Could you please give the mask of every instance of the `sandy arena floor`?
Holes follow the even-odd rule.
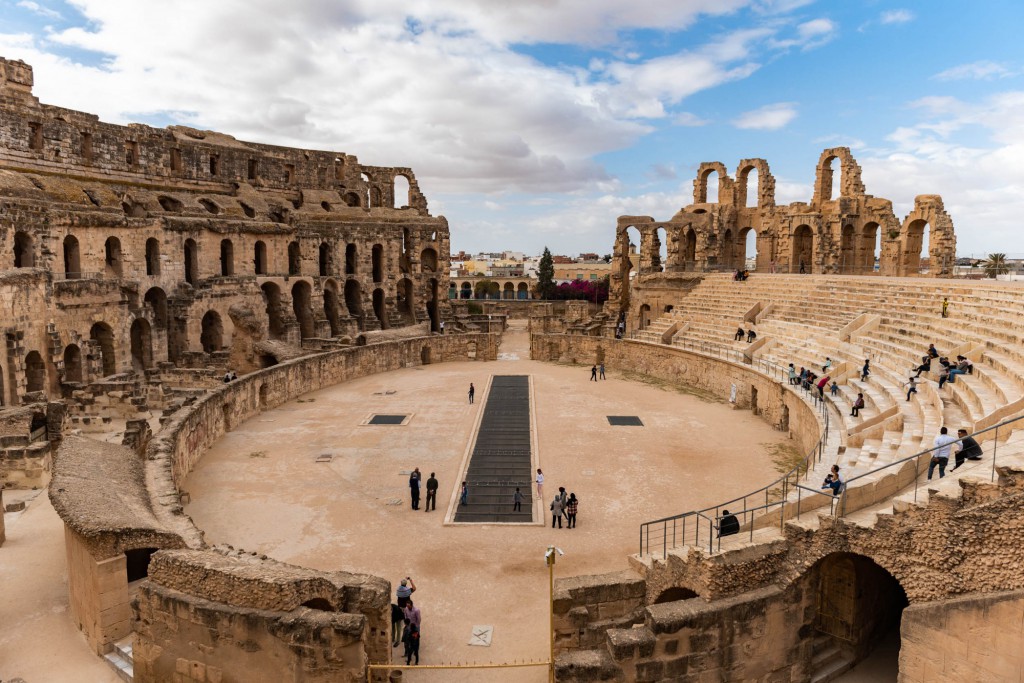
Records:
[[[243,423],[213,447],[186,482],[192,502],[187,509],[211,543],[226,543],[285,561],[324,570],[342,569],[377,574],[393,581],[411,574],[418,587],[415,598],[423,613],[422,664],[546,659],[548,650],[548,588],[543,553],[552,542],[565,551],[556,568],[556,576],[626,570],[626,555],[637,552],[640,522],[689,510],[759,487],[775,476],[772,452],[789,440],[749,413],[673,389],[625,378],[612,366],[606,382],[589,382],[589,368],[530,362],[526,331],[520,326],[506,333],[498,362],[438,364],[376,375],[314,393]],[[456,498],[459,472],[491,374],[529,374],[532,378],[539,461],[546,475],[545,498],[563,486],[581,498],[577,530],[552,530],[547,514],[543,525],[444,525],[444,517]],[[521,669],[507,672],[406,672],[406,681],[546,681],[544,669]],[[407,473],[417,465],[426,476],[436,471],[440,486],[436,513],[410,510]],[[412,413],[407,427],[359,425],[372,412]],[[468,646],[473,625],[494,625],[493,643],[489,648]],[[608,426],[606,415],[640,415],[644,428]],[[476,405],[468,406],[465,394],[471,381],[477,385]],[[322,452],[335,455],[329,464],[314,462]]]

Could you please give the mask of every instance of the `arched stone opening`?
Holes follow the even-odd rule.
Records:
[[[748,269],[748,262],[752,264],[749,268],[751,270],[756,270],[758,255],[757,231],[751,227],[741,228],[738,234],[739,244],[739,248],[743,251],[737,256],[735,268]]]
[[[153,322],[158,329],[167,329],[168,325],[168,318],[167,299],[166,295],[162,289],[158,287],[148,289],[144,297],[144,302],[150,310]]]
[[[398,284],[397,291],[397,304],[398,312],[402,315],[406,322],[410,324],[415,322],[413,318],[414,314],[414,305],[413,296],[414,288],[411,280],[407,278],[403,278]]]
[[[201,335],[200,339],[203,351],[208,354],[214,353],[223,349],[223,325],[221,317],[219,313],[210,309],[204,315],[201,321]]]
[[[64,380],[65,383],[79,383],[83,382],[83,373],[81,359],[81,352],[79,346],[75,344],[70,344],[65,347],[63,354]]]
[[[262,241],[257,241],[254,246],[254,273],[257,275],[266,275],[268,271],[267,251],[266,244]]]
[[[653,604],[662,604],[670,602],[674,602],[691,599],[699,597],[697,593],[685,587],[669,587],[661,592],[655,600]]]
[[[348,192],[344,194],[343,199],[347,206],[352,207],[361,207],[361,198],[357,193],[353,192]]]
[[[361,294],[361,288],[359,282],[353,279],[346,280],[344,292],[346,306],[349,312],[349,315],[356,318],[361,331],[365,330],[365,321],[363,313]]]
[[[808,225],[804,224],[799,226],[794,230],[792,240],[792,252],[790,272],[795,273],[812,273],[813,242],[814,238],[812,229]]]
[[[839,552],[828,555],[813,566],[806,576],[815,597],[812,628],[823,646],[836,648],[839,652],[835,658],[846,659],[848,668],[870,656],[881,643],[895,639],[895,646],[886,649],[898,654],[898,643],[903,610],[908,606],[907,595],[897,579],[868,557],[853,553]],[[898,659],[894,655],[889,662],[877,662],[880,668],[888,668],[888,674],[882,680],[895,680],[898,670]],[[812,663],[812,676],[825,668],[830,662]]]
[[[150,323],[142,318],[136,318],[132,323],[130,330],[130,347],[133,370],[140,373],[153,366],[152,351],[152,333]]]
[[[81,272],[80,247],[78,239],[73,235],[69,235],[64,238],[63,243],[64,273],[66,279],[75,279],[81,277]]]
[[[120,240],[116,237],[111,236],[106,239],[104,247],[105,261],[105,275],[108,277],[121,278],[123,271],[122,253]]]
[[[420,260],[421,272],[428,273],[436,272],[438,268],[438,258],[436,250],[432,248],[427,248],[421,251]]]
[[[23,268],[34,267],[35,263],[33,238],[27,232],[17,231],[14,236],[14,268]]]
[[[640,305],[638,323],[638,329],[642,331],[648,327],[651,321],[651,310],[650,305],[646,304]]]
[[[437,279],[431,278],[429,282],[429,299],[427,305],[427,310],[431,325],[431,332],[440,332],[440,318],[438,296],[439,284]]]
[[[375,244],[372,248],[371,256],[372,270],[372,278],[374,283],[379,283],[383,281],[383,246],[379,244]]]
[[[351,243],[346,245],[345,266],[345,275],[353,275],[357,273],[358,260],[357,255],[357,246]]]
[[[184,242],[184,257],[185,279],[187,283],[195,285],[198,277],[199,266],[198,265],[198,247],[195,239],[189,238]]]
[[[399,174],[394,177],[393,192],[393,204],[394,208],[406,208],[411,205],[410,182],[406,176]]]
[[[853,224],[846,224],[841,227],[840,246],[840,252],[838,268],[839,273],[844,274],[851,274],[856,271],[855,252],[855,230]]]
[[[880,256],[881,240],[881,233],[879,225],[874,222],[870,222],[863,227],[861,233],[859,265],[858,271],[862,274],[870,274],[874,273],[877,260]]]
[[[704,169],[699,175],[697,193],[694,203],[698,204],[707,203],[717,203],[719,200],[719,194],[721,179],[719,171],[713,167]]]
[[[738,177],[740,190],[743,195],[740,205],[741,208],[756,208],[760,206],[760,173],[755,166],[748,166],[741,171]]]
[[[426,365],[431,363],[431,350],[429,346],[424,346],[421,348],[420,359],[422,365]]]
[[[520,300],[529,300],[529,286],[524,282],[520,282],[517,287],[517,298]]]
[[[666,229],[659,227],[652,234],[653,239],[652,252],[652,272],[663,272],[667,270],[668,260],[668,242]]]
[[[25,362],[26,392],[40,392],[46,390],[46,371],[45,364],[42,357],[38,351],[30,351],[25,357],[24,364]]]
[[[337,611],[335,607],[325,598],[313,598],[302,603],[301,606],[322,611],[333,612]]]
[[[306,281],[299,281],[293,285],[291,293],[294,314],[299,323],[300,329],[300,335],[302,339],[311,338],[315,336],[315,325],[312,312],[311,299],[311,286]]]
[[[469,282],[462,282],[460,289],[460,299],[472,299],[472,284]]]
[[[325,284],[323,292],[323,299],[324,313],[330,327],[332,337],[340,334],[341,329],[339,307],[340,309],[340,303],[337,290],[337,283],[332,280],[328,280]]]
[[[234,259],[233,244],[231,240],[227,239],[222,239],[220,245],[220,262],[221,276],[226,277],[234,276]]]
[[[683,238],[683,260],[685,264],[686,270],[694,270],[696,266],[696,251],[697,239],[695,230],[691,227],[685,231]]]
[[[331,274],[331,250],[330,245],[326,242],[322,242],[319,246],[318,263],[320,276],[325,277]]]
[[[289,275],[297,275],[301,274],[301,249],[298,241],[293,241],[288,244],[287,250],[288,258],[288,271]]]
[[[372,301],[374,313],[380,323],[382,329],[388,329],[390,326],[387,315],[384,289],[378,288],[372,292]]]
[[[502,292],[502,298],[505,300],[513,300],[515,297],[515,288],[514,284],[510,282],[506,282],[503,287]]]
[[[113,333],[111,327],[107,324],[103,322],[98,322],[93,324],[90,330],[90,339],[98,344],[101,356],[101,366],[104,377],[116,374],[117,370]]]
[[[841,162],[837,163],[837,157],[832,156],[828,159],[822,167],[823,180],[823,190],[827,188],[828,192],[823,192],[823,198],[834,200],[839,199],[841,195],[842,173],[842,166]],[[838,167],[838,174],[836,171]]]
[[[160,242],[155,238],[148,238],[145,246],[146,256],[146,274],[149,276],[160,276]]]
[[[906,276],[929,272],[931,266],[928,254],[930,235],[930,225],[926,220],[918,219],[913,221],[907,226],[904,241],[903,256]]]

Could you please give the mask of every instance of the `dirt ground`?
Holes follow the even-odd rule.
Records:
[[[358,380],[310,394],[240,425],[213,447],[184,485],[193,500],[187,509],[211,543],[226,543],[303,566],[373,573],[393,581],[411,575],[418,589],[414,597],[423,614],[422,664],[546,659],[548,655],[548,573],[542,555],[551,543],[563,549],[555,576],[626,570],[626,555],[637,552],[640,522],[693,509],[757,488],[775,476],[774,460],[785,437],[751,414],[674,388],[631,379],[609,366],[607,381],[589,382],[589,367],[530,362],[526,329],[511,328],[501,344],[501,360],[489,363],[452,363],[410,368]],[[459,477],[492,374],[528,374],[532,378],[538,464],[546,475],[545,497],[549,500],[561,485],[580,498],[578,529],[551,529],[546,504],[535,503],[535,525],[453,525],[443,523],[457,496]],[[436,471],[440,486],[437,512],[412,511],[408,500],[408,472],[416,466],[427,476]],[[406,681],[479,681],[484,673],[406,671]],[[487,681],[544,681],[545,668],[486,672]],[[362,426],[371,413],[412,414],[407,426]],[[490,648],[468,645],[474,625],[494,626]],[[609,427],[607,415],[638,415],[645,427]],[[465,394],[471,381],[477,386],[476,404],[470,407]],[[331,463],[316,463],[317,455],[332,453]]]

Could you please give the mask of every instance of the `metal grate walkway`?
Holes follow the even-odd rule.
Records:
[[[468,504],[457,506],[454,522],[485,522],[532,523],[532,505],[531,420],[528,376],[509,375],[493,377],[465,478],[469,488]],[[513,492],[518,485],[523,495],[521,511],[513,513]]]

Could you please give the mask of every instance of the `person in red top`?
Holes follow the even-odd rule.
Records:
[[[819,398],[823,401],[825,387],[827,387],[830,381],[830,377],[827,375],[820,379],[817,383],[817,388],[819,392]]]
[[[575,528],[576,524],[576,519],[578,507],[578,500],[574,493],[571,493],[566,505],[566,511],[568,522],[567,528]]]

